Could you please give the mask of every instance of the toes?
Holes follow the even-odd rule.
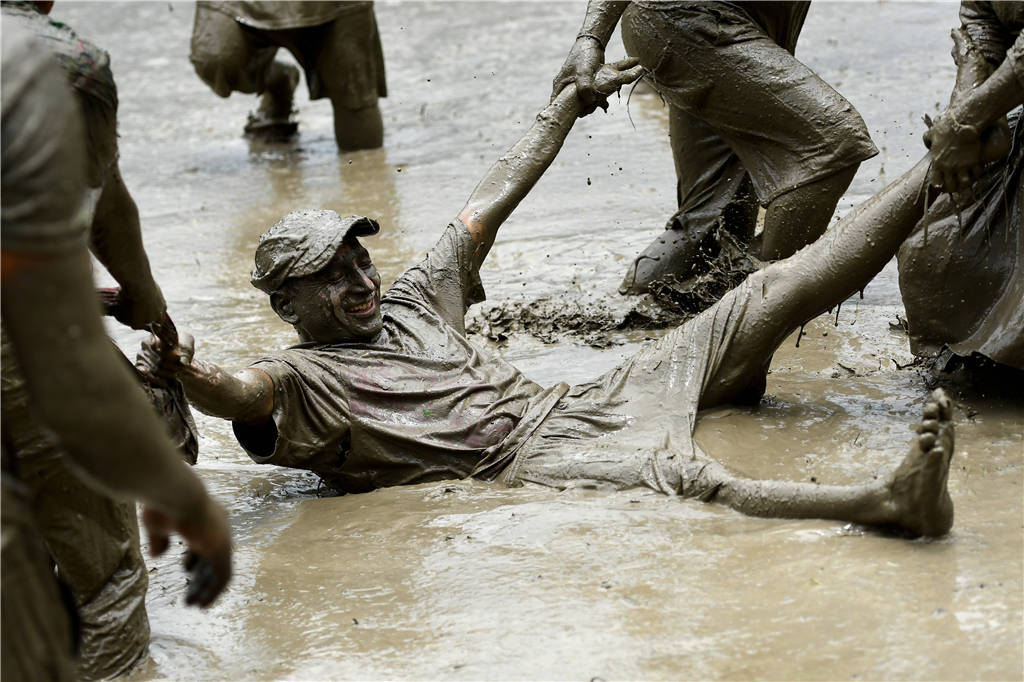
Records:
[[[934,419],[926,419],[921,422],[919,429],[919,433],[925,434],[926,433],[934,434],[938,433],[939,427],[939,422]]]
[[[919,437],[918,442],[922,451],[928,451],[932,449],[936,442],[937,438],[935,433],[929,432],[925,432]]]
[[[923,409],[923,417],[927,420],[935,420],[939,418],[940,410],[939,405],[934,402],[928,402]]]
[[[939,418],[944,419],[950,419],[952,414],[952,402],[943,389],[939,388],[934,390],[931,396],[931,400],[939,407]]]

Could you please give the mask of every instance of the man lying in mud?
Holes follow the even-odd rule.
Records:
[[[914,535],[941,535],[950,529],[954,512],[945,485],[954,440],[949,401],[939,392],[927,403],[911,450],[889,478],[852,487],[738,478],[707,457],[691,438],[698,410],[732,402],[756,402],[763,393],[771,355],[791,330],[848,297],[871,279],[891,257],[923,209],[927,159],[797,255],[755,273],[715,305],[590,384],[540,387],[504,360],[470,344],[463,331],[466,307],[484,298],[478,271],[502,224],[550,165],[581,110],[574,86],[568,86],[540,113],[531,129],[486,174],[434,248],[382,295],[379,276],[360,238],[378,232],[377,223],[365,217],[341,218],[329,210],[292,211],[260,238],[252,283],[269,294],[274,311],[297,330],[301,344],[268,355],[235,375],[195,358],[187,338],[161,363],[160,343],[151,338],[139,356],[141,370],[180,377],[193,404],[209,414],[232,420],[237,438],[253,461],[312,470],[341,492],[361,492],[380,487],[471,476],[516,485],[528,481],[561,488],[582,480],[617,487],[648,486],[661,492],[723,503],[747,514],[772,517],[820,517],[897,528]],[[641,69],[630,61],[602,67],[594,85],[604,97],[640,76]]]

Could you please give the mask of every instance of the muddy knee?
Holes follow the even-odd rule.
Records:
[[[197,75],[220,97],[227,97],[233,92],[256,93],[264,91],[266,74],[277,48],[257,48],[253,42],[253,36],[249,35],[242,26],[231,17],[214,10],[200,6],[196,10],[195,20],[191,42],[190,60]]]

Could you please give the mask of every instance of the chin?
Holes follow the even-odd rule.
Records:
[[[357,336],[362,340],[371,340],[380,334],[383,326],[382,319],[379,315],[375,319],[360,326],[357,332]]]

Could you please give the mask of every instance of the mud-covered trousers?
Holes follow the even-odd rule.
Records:
[[[655,86],[670,108],[670,135],[677,177],[678,211],[669,219],[663,239],[701,239],[719,222],[742,239],[753,235],[758,205],[767,205],[780,195],[853,166],[878,153],[860,116],[849,102],[793,55],[809,3],[751,3],[746,11],[724,2],[634,2],[622,16],[621,29],[626,51],[648,69]]]
[[[138,522],[134,503],[114,500],[86,485],[69,463],[55,435],[38,421],[33,413],[25,385],[5,338],[0,369],[4,441],[14,462],[18,478],[25,490],[27,509],[62,582],[70,588],[80,621],[79,676],[88,679],[111,677],[126,672],[148,648],[150,631],[145,606],[148,575],[140,549]]]

